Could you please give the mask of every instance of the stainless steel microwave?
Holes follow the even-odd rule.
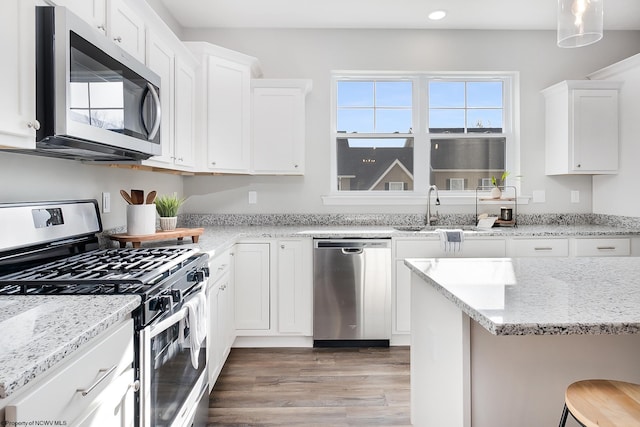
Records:
[[[39,126],[36,133],[36,154],[64,158],[109,162],[135,162],[161,153],[160,134],[161,109],[159,97],[161,78],[97,30],[63,7],[36,7],[36,116]]]

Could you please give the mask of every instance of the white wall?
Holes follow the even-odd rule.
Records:
[[[640,217],[640,168],[638,167],[640,159],[640,54],[593,74],[593,78],[600,78],[624,82],[620,91],[620,170],[617,175],[603,176],[593,176],[593,213]]]
[[[177,192],[182,195],[183,189],[181,177],[175,175],[93,165],[71,160],[55,159],[0,151],[0,203],[32,201],[84,199],[97,199],[101,207],[101,192],[111,192],[111,213],[102,214],[103,229],[109,229],[126,225],[126,204],[119,194],[119,190],[141,189],[147,192],[155,189],[161,194]]]
[[[521,183],[524,194],[531,195],[533,190],[546,190],[546,203],[523,206],[520,212],[568,212],[591,213],[591,176],[550,177],[544,176],[544,104],[540,90],[564,79],[580,79],[601,68],[640,52],[640,32],[607,32],[603,40],[591,46],[577,49],[560,49],[555,46],[555,31],[458,31],[390,30],[293,30],[225,29],[205,30],[183,29],[184,40],[203,40],[256,57],[260,60],[265,78],[312,78],[313,88],[307,99],[306,173],[304,177],[264,177],[198,176],[185,178],[185,193],[192,196],[184,209],[190,212],[209,213],[280,213],[285,212],[308,213],[357,212],[367,213],[386,212],[422,212],[425,206],[368,206],[360,207],[324,206],[320,197],[328,193],[330,184],[329,167],[330,150],[329,125],[330,70],[473,71],[518,71],[520,75]],[[440,212],[473,212],[474,206],[440,206]],[[258,205],[247,205],[248,190],[258,191]],[[580,190],[580,204],[570,204],[570,190]]]

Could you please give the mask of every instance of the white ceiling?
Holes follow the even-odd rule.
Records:
[[[357,28],[381,29],[385,28],[430,29],[555,29],[557,0],[160,0],[181,25],[186,28],[209,28],[213,27],[240,28]],[[640,30],[640,0],[607,0],[604,4],[604,30]],[[427,20],[427,13],[438,9],[447,10],[447,18],[437,22]]]

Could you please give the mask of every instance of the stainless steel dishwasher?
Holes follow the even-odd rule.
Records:
[[[388,346],[391,333],[391,239],[315,239],[313,260],[314,270],[314,347],[375,346]]]

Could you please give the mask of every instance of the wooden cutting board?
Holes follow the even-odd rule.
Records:
[[[156,233],[147,235],[139,235],[117,234],[109,235],[109,238],[119,242],[121,248],[125,248],[127,243],[131,243],[134,248],[139,248],[142,242],[176,239],[181,242],[186,237],[191,237],[193,243],[197,243],[200,235],[204,232],[204,228],[177,228],[172,231],[167,231],[157,230]]]

